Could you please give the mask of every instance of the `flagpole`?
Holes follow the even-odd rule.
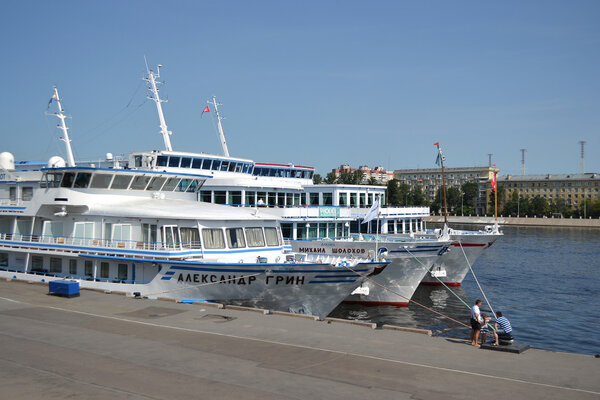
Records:
[[[495,186],[494,190],[495,196],[495,220],[497,223],[498,218],[497,217],[498,201],[497,203],[498,197],[498,192],[497,175],[495,170],[494,173],[494,178]]]
[[[447,223],[447,210],[446,189],[445,182],[444,163],[443,165],[444,158],[439,145],[439,142],[435,142],[438,150],[440,160],[442,175],[443,198],[444,217],[444,221],[446,225]]]

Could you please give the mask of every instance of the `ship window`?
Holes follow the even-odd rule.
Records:
[[[323,193],[323,204],[326,205],[333,205],[333,194],[331,193]]]
[[[228,161],[222,161],[220,170],[223,171],[228,171],[229,166],[230,162]]]
[[[112,240],[115,241],[130,241],[131,237],[131,225],[129,224],[115,224],[113,225],[112,234]]]
[[[242,248],[246,246],[243,232],[243,228],[230,228],[226,230],[227,240],[229,248]]]
[[[135,190],[144,190],[148,184],[149,180],[150,181],[151,177],[147,176],[135,176],[131,185],[130,189]]]
[[[188,179],[182,179],[179,183],[177,187],[176,191],[181,192],[185,192],[188,187],[189,186],[191,181]]]
[[[226,191],[214,191],[214,202],[217,204],[226,204]]]
[[[213,170],[218,171],[220,169],[221,161],[219,160],[213,160],[213,162],[211,168]]]
[[[235,167],[235,172],[242,172],[242,171],[245,166],[243,163],[237,163]]]
[[[162,191],[172,191],[176,188],[178,184],[180,179],[178,178],[169,178],[165,184],[162,189]]]
[[[118,266],[118,279],[121,280],[127,280],[128,276],[127,271],[128,273],[128,264],[123,264],[119,263]]]
[[[9,266],[8,265],[8,253],[0,253],[0,266],[5,267]]]
[[[310,193],[310,205],[319,205],[319,193]]]
[[[113,176],[112,174],[100,174],[96,173],[92,178],[90,185],[91,188],[101,188],[105,189],[109,187]]]
[[[43,259],[43,257],[42,256],[32,255],[31,260],[31,267],[32,271],[40,271],[44,270]]]
[[[146,190],[152,190],[159,191],[163,185],[166,180],[166,178],[162,177],[154,177],[148,186]]]
[[[236,168],[236,163],[234,162],[230,162],[229,166],[228,171],[233,172]]]
[[[93,262],[90,260],[85,260],[84,265],[84,275],[92,277],[93,275]]]
[[[201,186],[201,184],[199,180],[192,180],[186,191],[189,192],[196,192]]]
[[[73,181],[74,181],[75,173],[69,172],[68,172],[64,174],[61,184],[61,187],[65,187],[68,188],[72,187]]]
[[[229,191],[228,196],[229,197],[228,202],[229,205],[240,206],[242,201],[242,192],[240,191]]]
[[[263,230],[265,230],[266,241],[268,246],[278,246],[280,245],[278,233],[276,228],[271,228],[267,227]]]
[[[169,159],[168,166],[171,167],[179,167],[180,161],[180,157],[176,157],[172,156]]]
[[[181,227],[180,232],[182,247],[187,248],[200,248],[200,240],[198,230],[197,228],[193,228]]]
[[[246,191],[245,205],[248,206],[254,206],[256,201],[255,196],[256,198],[256,193],[252,191]]]
[[[32,199],[33,193],[33,188],[31,187],[23,187],[22,190],[22,200],[25,201],[29,201]]]
[[[54,273],[62,273],[62,258],[52,257],[50,259],[50,268],[49,272]]]
[[[46,240],[52,240],[57,237],[63,237],[63,221],[45,221],[43,226],[42,235]]]
[[[258,227],[258,228],[245,228],[248,245],[250,247],[261,247],[265,246],[265,243],[262,228]]]
[[[142,167],[142,156],[140,155],[136,155],[134,158],[134,164],[136,168],[138,168]]]
[[[17,187],[13,186],[12,185],[9,189],[9,200],[12,201],[16,201],[17,197]]]
[[[225,248],[223,233],[221,229],[202,229],[202,237],[205,249],[220,249]]]
[[[192,164],[192,168],[197,169],[201,169],[202,167],[202,162],[203,160],[199,158],[194,158]]]
[[[109,276],[109,263],[107,262],[101,262],[100,275],[101,278],[108,278]]]
[[[289,239],[293,239],[292,235],[293,233],[293,224],[291,223],[281,223],[282,233],[284,238]]]
[[[212,192],[210,191],[200,191],[200,201],[210,203],[212,200]]]
[[[191,167],[192,159],[193,158],[187,157],[182,157],[181,162],[180,168],[189,168]]]
[[[74,188],[87,188],[90,182],[91,177],[91,173],[83,173],[81,172],[77,174],[77,175],[74,182]]]
[[[157,157],[157,161],[156,166],[159,167],[163,167],[167,166],[168,162],[168,156],[160,155]]]
[[[70,259],[69,262],[69,274],[72,275],[77,275],[77,260],[75,259]]]
[[[211,169],[211,165],[212,161],[211,159],[204,159],[202,165],[202,169]]]
[[[59,187],[62,177],[62,173],[47,173],[41,182],[41,187],[52,187],[54,188]]]
[[[111,187],[111,189],[127,189],[133,177],[129,175],[115,175]]]

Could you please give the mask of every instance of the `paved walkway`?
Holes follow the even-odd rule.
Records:
[[[480,399],[600,399],[600,359],[589,356],[530,349],[521,355],[481,350],[468,345],[466,341],[331,322],[318,321],[302,318],[214,308],[206,306],[137,299],[83,290],[80,297],[69,299],[47,295],[47,286],[17,282],[0,281],[0,391],[2,398],[19,399],[195,399],[451,399],[475,398]]]

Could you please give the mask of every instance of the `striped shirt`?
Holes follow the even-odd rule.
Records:
[[[512,332],[512,328],[510,323],[507,318],[506,318],[502,316],[502,317],[497,318],[496,322],[500,325],[501,329],[506,333],[510,333]]]

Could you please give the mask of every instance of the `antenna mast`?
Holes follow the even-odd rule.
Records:
[[[521,168],[521,175],[525,175],[525,155],[526,149],[520,149],[521,153],[522,153]]]
[[[157,88],[157,83],[159,84],[163,82],[157,82],[156,79],[160,77],[160,69],[163,66],[160,64],[157,65],[157,72],[155,76],[153,71],[147,68],[148,78],[142,78],[150,84],[149,88],[151,95],[147,97],[156,103],[160,123],[161,133],[163,137],[165,148],[168,151],[172,151],[172,148],[170,140],[171,131],[168,131],[163,112],[161,104],[163,102],[167,102],[167,100],[161,100],[159,96],[159,92]]]
[[[225,117],[223,117],[219,114],[218,107],[222,103],[217,103],[216,98],[213,94],[212,98],[212,102],[208,100],[208,103],[213,105],[214,107],[217,118],[219,137],[221,144],[224,156],[229,157],[229,153],[223,130],[221,121]]]
[[[579,143],[581,146],[581,173],[583,174],[585,173],[584,160],[584,146],[586,142],[584,141],[580,141]]]
[[[60,125],[57,127],[63,131],[63,137],[59,139],[65,142],[67,157],[68,167],[74,167],[75,163],[69,137],[68,132],[68,128],[66,127],[65,118],[68,118],[64,115],[64,111],[62,108],[56,85],[54,88],[54,92],[51,99],[57,101],[58,113],[51,114],[60,119]]]

